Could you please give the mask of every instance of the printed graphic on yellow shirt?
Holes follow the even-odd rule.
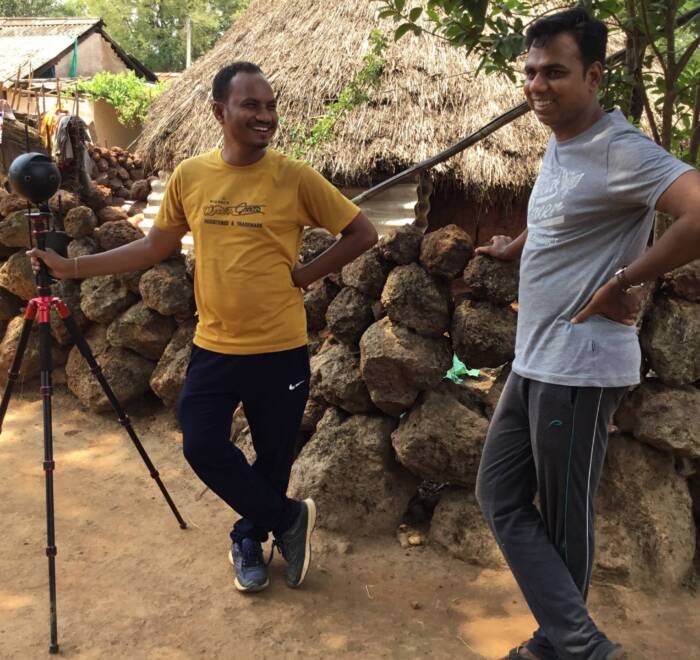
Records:
[[[155,225],[165,231],[191,231],[194,239],[195,261],[195,293],[199,320],[194,341],[199,346],[212,351],[231,354],[255,354],[296,348],[307,343],[305,311],[302,292],[292,284],[292,271],[296,263],[304,227],[323,227],[336,236],[359,214],[359,209],[319,174],[305,164],[269,149],[261,160],[247,167],[234,167],[224,162],[218,150],[182,162],[170,177]]]
[[[210,225],[226,227],[262,228],[262,222],[256,222],[240,219],[249,216],[264,215],[264,208],[268,205],[264,204],[253,204],[246,202],[242,202],[234,204],[226,200],[211,200],[203,209],[204,218],[203,222]]]

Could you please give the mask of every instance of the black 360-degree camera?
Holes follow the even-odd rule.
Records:
[[[49,157],[40,153],[33,152],[21,155],[14,159],[8,171],[8,176],[13,192],[33,203],[38,205],[42,202],[47,202],[49,198],[53,196],[58,189],[61,181],[61,176],[58,168],[54,161]]]

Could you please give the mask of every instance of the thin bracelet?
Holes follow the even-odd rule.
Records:
[[[78,279],[79,278],[78,271],[78,258],[80,257],[75,257],[73,258],[74,266],[74,279]]]

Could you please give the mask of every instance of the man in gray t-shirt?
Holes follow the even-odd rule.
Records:
[[[491,245],[476,251],[504,260],[521,258],[518,323],[515,359],[487,435],[477,481],[477,497],[488,522],[539,626],[529,641],[510,652],[509,660],[618,660],[633,657],[599,631],[587,612],[586,601],[594,551],[594,500],[607,447],[607,426],[627,387],[639,383],[641,355],[634,324],[639,305],[637,286],[700,257],[700,173],[667,153],[628,123],[620,111],[603,112],[596,95],[603,73],[607,32],[605,25],[577,9],[554,14],[534,23],[528,31],[525,94],[538,119],[553,132],[529,203],[527,230],[517,238],[495,237]],[[656,209],[678,218],[653,248],[646,249]]]

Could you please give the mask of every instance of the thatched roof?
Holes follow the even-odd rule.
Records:
[[[37,73],[56,63],[72,51],[76,39],[80,43],[94,33],[99,33],[110,45],[127,67],[148,80],[155,81],[156,77],[149,69],[135,58],[127,54],[104,30],[104,22],[98,17],[69,17],[65,18],[49,17],[0,17],[0,51],[2,55],[0,62],[0,80],[6,84],[14,82],[18,72],[21,80],[30,76],[30,68],[36,78]]]
[[[335,138],[305,153],[304,158],[339,185],[369,184],[438,152],[523,100],[521,86],[503,77],[474,73],[476,61],[465,57],[463,51],[429,36],[408,35],[393,43],[394,22],[376,19],[377,4],[367,0],[348,2],[337,0],[254,0],[243,16],[227,33],[154,103],[137,149],[159,169],[170,169],[184,158],[204,152],[221,143],[220,128],[209,112],[210,84],[218,68],[237,59],[258,62],[279,94],[282,122],[275,147],[290,152],[289,126],[310,126],[324,111],[324,104],[333,99],[363,66],[362,57],[367,53],[370,30],[379,27],[389,38],[390,46],[385,53],[386,64],[379,89],[371,93],[371,101],[354,108],[335,125]],[[546,141],[546,132],[530,113],[439,167],[440,178],[488,195],[505,190],[513,191],[532,185]]]

